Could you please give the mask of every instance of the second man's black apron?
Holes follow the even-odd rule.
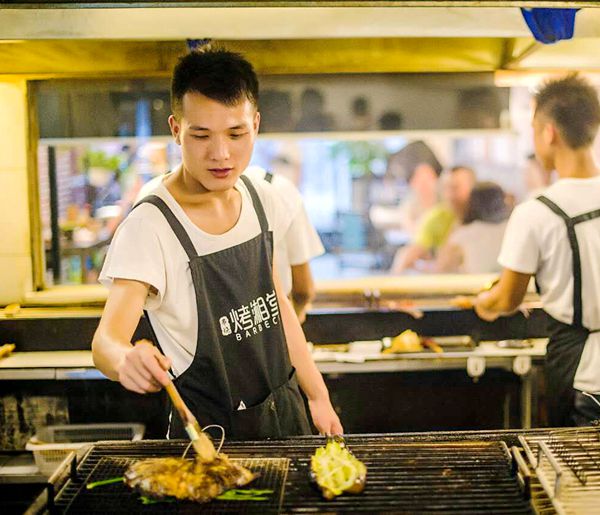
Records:
[[[241,178],[249,192],[261,229],[261,233],[247,242],[207,255],[199,256],[183,226],[163,200],[154,195],[144,198],[140,203],[152,203],[162,212],[187,254],[195,293],[198,317],[198,331],[195,355],[191,365],[173,381],[187,405],[202,426],[217,424],[223,426],[229,439],[259,439],[311,433],[305,407],[290,360],[272,276],[273,240],[262,204],[250,180],[243,176]],[[171,411],[169,438],[183,438],[187,436],[179,416]]]
[[[574,217],[570,217],[557,205],[545,196],[536,198],[564,220],[572,253],[573,295],[573,320],[571,325],[559,321],[550,316],[548,329],[550,334],[546,357],[546,386],[549,424],[554,427],[569,426],[574,425],[573,413],[576,392],[573,386],[576,372],[588,337],[591,333],[600,331],[600,329],[591,330],[583,325],[582,274],[580,253],[575,226],[581,223],[600,218],[600,209]]]

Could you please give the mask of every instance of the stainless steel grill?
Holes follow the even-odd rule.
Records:
[[[367,513],[497,513],[532,514],[531,505],[519,486],[508,449],[503,442],[469,441],[412,441],[408,438],[380,435],[361,437],[348,437],[347,443],[358,458],[368,466],[367,485],[362,495],[344,495],[332,501],[325,501],[309,481],[310,456],[325,440],[317,438],[304,438],[267,442],[231,442],[223,450],[234,459],[261,457],[255,464],[264,476],[252,487],[274,489],[276,493],[270,501],[214,502],[204,505],[182,502],[142,506],[136,496],[122,483],[87,491],[84,484],[103,478],[118,476],[131,460],[152,456],[168,456],[181,455],[187,445],[182,441],[150,441],[135,443],[101,443],[93,447],[77,468],[77,477],[70,478],[56,498],[58,511],[72,513],[115,513],[160,512],[229,513],[233,510],[238,513],[344,513],[349,511]],[[270,463],[275,465],[270,476],[265,471]],[[282,467],[282,456],[287,465]]]
[[[534,468],[540,482],[559,514],[596,513],[600,504],[600,430],[596,427],[555,430],[546,435],[532,436],[521,436],[520,440],[529,460]]]

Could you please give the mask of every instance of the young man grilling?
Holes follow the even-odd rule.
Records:
[[[249,163],[259,126],[258,83],[252,65],[239,55],[216,48],[188,54],[175,67],[171,83],[172,115],[168,118],[172,134],[182,153],[182,164],[130,213],[115,234],[99,281],[110,286],[107,302],[92,345],[95,364],[105,375],[138,393],[157,392],[167,383],[169,370],[181,395],[201,425],[222,424],[229,438],[250,439],[308,434],[309,426],[298,384],[306,394],[313,422],[321,434],[337,434],[343,431],[324,382],[311,357],[303,332],[274,271],[273,236],[287,211],[266,180],[254,183],[241,175]],[[130,343],[143,310],[147,312],[161,350],[146,341]],[[184,427],[176,414],[170,417],[169,438],[185,437]]]

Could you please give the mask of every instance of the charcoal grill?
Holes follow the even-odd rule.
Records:
[[[126,486],[120,483],[87,491],[84,484],[103,478],[118,476],[130,460],[161,456],[180,456],[187,446],[185,441],[102,442],[92,447],[58,495],[54,503],[60,513],[155,513],[159,512],[234,513],[342,513],[348,512],[371,513],[493,513],[532,514],[531,504],[525,496],[513,471],[511,456],[505,443],[501,441],[421,441],[400,436],[374,435],[347,438],[347,443],[357,457],[365,462],[368,469],[366,489],[362,494],[341,496],[332,501],[325,501],[309,480],[310,458],[316,447],[325,443],[324,438],[310,437],[264,442],[231,442],[222,449],[233,459],[262,458],[254,464],[254,470],[263,472],[262,483],[257,483],[254,488],[270,488],[276,491],[270,501],[214,502],[204,505],[178,502],[144,506]]]

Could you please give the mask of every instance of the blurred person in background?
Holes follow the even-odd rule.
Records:
[[[488,273],[497,272],[501,269],[497,262],[509,212],[505,199],[505,194],[502,188],[493,182],[482,182],[475,185],[471,193],[462,225],[454,230],[437,255],[433,271],[441,273]]]
[[[306,320],[306,312],[315,295],[315,287],[310,265],[310,260],[324,254],[325,250],[316,231],[308,217],[301,194],[293,183],[282,175],[270,173],[258,166],[250,166],[243,173],[254,181],[264,180],[271,183],[276,191],[285,202],[290,214],[290,223],[283,238],[276,242],[276,251],[278,258],[277,265],[283,289],[292,302],[295,311],[301,324]]]
[[[316,89],[312,88],[306,88],[302,94],[300,104],[301,115],[296,125],[296,131],[303,132],[316,132],[333,130],[335,125],[332,116],[324,111],[324,106],[325,102],[322,93]]]
[[[358,96],[352,101],[351,108],[351,115],[352,117],[350,125],[350,129],[354,131],[363,131],[372,129],[373,119],[371,112],[370,105],[367,99],[363,96]]]
[[[403,119],[402,114],[396,111],[387,111],[382,114],[378,120],[378,130],[401,130],[403,126]]]
[[[436,254],[448,238],[453,229],[462,222],[466,213],[470,195],[476,181],[476,174],[471,168],[464,166],[455,166],[443,175],[443,202],[430,209],[420,224],[413,242],[407,246],[397,251],[391,270],[392,273],[399,274],[410,268],[431,268],[431,260],[435,258]]]
[[[377,230],[398,229],[406,232],[409,237],[413,236],[423,217],[427,213],[439,202],[439,177],[442,171],[442,166],[431,149],[422,141],[416,141],[410,143],[394,154],[389,157],[383,183],[400,180],[408,184],[408,193],[397,206],[391,206],[373,205],[370,211],[370,219]],[[394,188],[390,186],[389,190],[393,193]]]

